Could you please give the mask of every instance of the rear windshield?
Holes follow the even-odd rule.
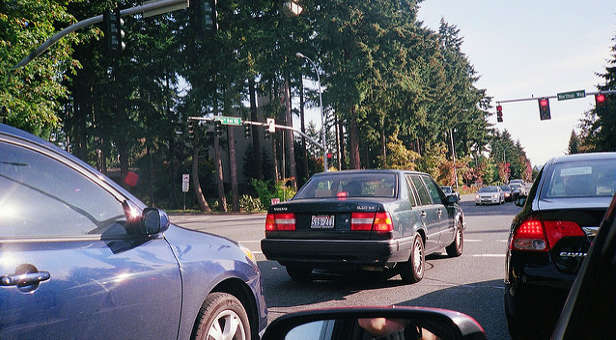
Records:
[[[396,194],[396,175],[385,173],[355,173],[353,174],[343,174],[319,175],[314,177],[300,189],[294,198],[318,198],[363,197],[377,197],[394,198]]]
[[[502,189],[500,190],[507,191],[512,189],[508,186],[508,185],[504,185],[500,187]]]
[[[480,189],[479,188],[479,192],[496,192],[498,191],[497,187],[493,186],[488,186],[490,187],[484,187]]]
[[[542,198],[590,197],[613,196],[616,188],[616,159],[608,160],[595,160],[580,162],[570,162],[555,164],[546,175],[546,179],[542,189]]]

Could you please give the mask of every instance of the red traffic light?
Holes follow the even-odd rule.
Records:
[[[548,99],[540,99],[539,102],[540,106],[543,107],[547,107],[549,104]]]
[[[497,105],[497,107],[496,108],[498,113],[502,113],[502,106],[501,105]]]
[[[334,156],[333,155],[332,153],[327,153],[327,158],[330,159]]]
[[[605,94],[599,93],[597,94],[595,94],[595,98],[596,102],[597,105],[604,104],[606,100],[606,98]]]

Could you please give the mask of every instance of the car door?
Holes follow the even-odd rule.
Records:
[[[426,243],[425,247],[428,252],[436,250],[439,248],[439,226],[438,224],[439,220],[437,214],[437,208],[433,203],[429,193],[420,175],[414,174],[409,175],[409,176],[418,196],[419,202],[417,209],[426,227]]]
[[[454,231],[453,221],[444,203],[445,201],[445,196],[431,177],[423,174],[422,178],[427,188],[433,203],[433,206],[436,211],[436,216],[439,234],[439,244],[443,247],[451,243],[454,237]]]
[[[60,155],[24,142],[0,138],[0,339],[173,339],[177,338],[181,303],[181,284],[178,264],[169,245],[162,236],[148,238],[134,234],[127,225],[127,216],[137,216],[138,209],[125,201],[122,195],[83,168]]]

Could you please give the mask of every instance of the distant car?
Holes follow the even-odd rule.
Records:
[[[521,198],[516,204],[523,205],[523,209],[513,220],[509,237],[509,246],[506,255],[504,305],[509,328],[513,338],[547,338],[563,306],[567,294],[583,260],[587,255],[589,247],[598,231],[601,220],[616,190],[616,153],[587,153],[560,157],[550,160],[540,172],[531,189],[527,198]]]
[[[452,186],[441,186],[441,188],[443,192],[446,196],[450,196],[452,195],[456,197],[459,201],[460,199],[459,193],[454,191]]]
[[[494,204],[503,204],[505,200],[504,193],[499,186],[487,186],[479,189],[479,190],[475,196],[475,205]]]
[[[511,196],[512,200],[516,200],[520,197],[526,196],[526,191],[524,187],[519,183],[514,183],[509,185],[510,189],[511,187]]]
[[[266,217],[265,236],[261,243],[262,251],[269,260],[275,260],[284,265],[291,278],[298,281],[311,280],[313,269],[320,268],[338,271],[366,269],[377,271],[393,271],[399,273],[405,283],[419,282],[425,274],[425,255],[446,249],[448,256],[462,255],[463,247],[464,216],[455,196],[446,197],[434,180],[426,173],[392,170],[351,170],[316,174],[299,190],[294,198],[289,201],[271,206]]]
[[[233,241],[213,235],[185,229],[171,224],[163,211],[147,207],[121,187],[85,163],[45,141],[20,130],[0,124],[0,304],[0,339],[67,339],[84,338],[107,339],[203,339],[213,332],[228,334],[228,338],[257,338],[266,325],[267,317],[260,272],[252,254]]]
[[[506,202],[509,202],[513,200],[512,191],[511,187],[508,185],[501,185],[500,187],[503,192],[504,198]]]

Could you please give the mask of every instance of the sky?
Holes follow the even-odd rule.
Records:
[[[610,47],[616,43],[610,40],[616,35],[616,1],[522,0],[425,0],[420,4],[419,19],[428,27],[437,31],[441,18],[458,27],[464,40],[462,49],[481,77],[475,86],[487,89],[487,95],[493,97],[491,112],[495,113],[495,101],[500,100],[547,96],[574,90],[596,91],[596,85],[602,82],[596,72],[604,72],[610,55]],[[594,95],[585,98],[565,101],[550,100],[551,120],[540,121],[537,101],[503,104],[503,123],[497,123],[495,114],[488,119],[498,130],[507,129],[515,139],[520,141],[533,165],[540,166],[551,158],[566,154],[572,129],[577,129],[584,112],[592,108],[594,104]],[[319,108],[307,109],[307,118],[320,126]],[[316,87],[313,82],[304,79],[305,87]],[[294,125],[299,127],[299,121],[296,117]],[[297,99],[293,106],[298,107]]]
[[[420,4],[419,18],[426,26],[436,30],[442,18],[458,27],[464,40],[462,50],[467,56],[481,77],[475,86],[487,89],[487,94],[493,97],[493,103],[498,100],[546,96],[573,90],[596,91],[596,85],[602,81],[594,74],[604,72],[610,55],[609,48],[616,43],[610,40],[616,35],[616,1],[604,1],[502,0],[426,0]],[[551,120],[540,121],[537,101],[503,104],[503,123],[496,123],[496,114],[488,119],[499,129],[507,129],[515,140],[519,139],[533,165],[542,165],[549,159],[566,153],[572,129],[577,128],[584,112],[592,108],[594,104],[594,95],[585,98],[565,101],[550,100]],[[495,112],[495,106],[490,111]]]

